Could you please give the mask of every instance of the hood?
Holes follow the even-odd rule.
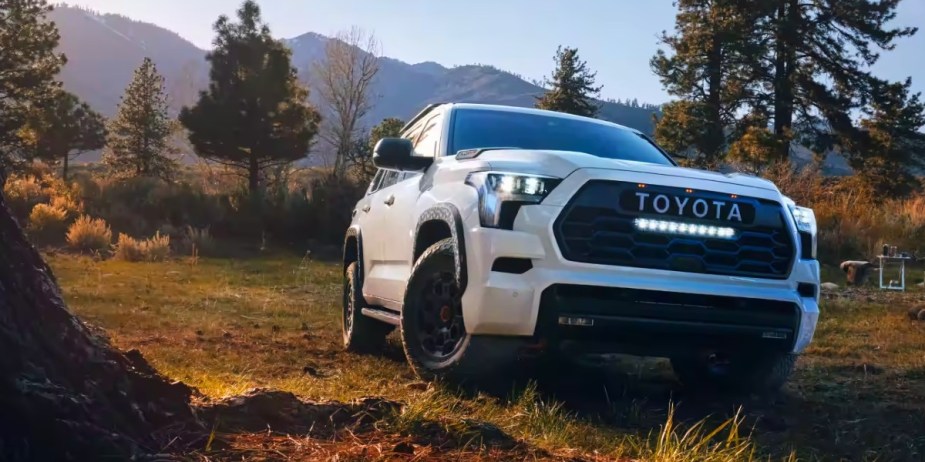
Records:
[[[779,192],[777,187],[770,181],[751,175],[736,173],[724,173],[667,165],[662,165],[626,160],[610,159],[579,152],[543,150],[490,150],[479,155],[478,159],[489,164],[492,170],[548,175],[564,178],[579,169],[599,169],[641,172],[680,178],[691,178],[722,183],[746,186]]]

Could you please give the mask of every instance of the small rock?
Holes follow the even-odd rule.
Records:
[[[839,289],[839,287],[837,284],[830,282],[826,282],[821,284],[821,289],[824,291],[835,291]]]
[[[415,450],[414,446],[407,442],[400,442],[393,447],[392,452],[400,454],[414,454]]]

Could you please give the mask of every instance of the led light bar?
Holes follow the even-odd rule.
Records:
[[[736,232],[735,228],[693,224],[663,220],[645,219],[641,218],[634,221],[635,225],[637,229],[644,232],[670,234],[697,237],[701,237],[725,239],[732,239],[736,237]]]

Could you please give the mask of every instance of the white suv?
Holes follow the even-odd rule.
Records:
[[[681,381],[689,386],[731,387],[749,391],[776,390],[788,379],[796,357],[810,344],[818,319],[819,265],[816,259],[816,226],[813,211],[796,205],[769,182],[749,175],[717,173],[683,168],[644,134],[612,123],[550,111],[478,104],[433,104],[408,122],[400,138],[381,139],[373,154],[378,171],[365,197],[358,202],[344,244],[343,338],[346,348],[355,351],[378,350],[391,330],[399,326],[407,359],[420,377],[482,377],[503,372],[520,358],[543,358],[544,351],[566,356],[593,353],[622,353],[669,358]]]

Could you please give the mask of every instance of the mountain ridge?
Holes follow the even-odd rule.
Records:
[[[177,33],[158,25],[135,20],[121,15],[100,13],[89,9],[62,4],[55,7],[48,17],[58,25],[61,36],[59,50],[68,55],[68,61],[60,75],[65,87],[106,116],[113,116],[121,96],[135,69],[147,56],[152,59],[166,79],[171,111],[176,114],[182,106],[195,104],[199,91],[208,86],[207,50],[200,49]],[[376,102],[364,122],[368,127],[387,117],[396,117],[407,120],[427,104],[435,102],[473,102],[531,106],[544,89],[514,74],[492,66],[470,65],[447,67],[431,60],[412,64],[394,58],[383,56],[378,58],[380,69],[373,90]],[[333,38],[314,32],[307,32],[292,38],[282,40],[292,51],[292,62],[310,88],[312,104],[320,105],[318,94],[313,88],[310,70],[311,64],[323,56],[325,43]],[[652,129],[652,110],[602,101],[601,118],[648,132]]]

